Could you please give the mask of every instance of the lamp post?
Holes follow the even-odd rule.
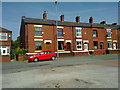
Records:
[[[57,32],[57,5],[58,1],[56,0],[55,0],[56,12],[56,36],[57,48],[57,57],[59,57],[58,48],[58,46],[57,35],[58,37]]]

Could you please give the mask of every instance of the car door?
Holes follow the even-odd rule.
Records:
[[[38,57],[40,61],[41,60],[45,59],[45,51],[42,51]]]

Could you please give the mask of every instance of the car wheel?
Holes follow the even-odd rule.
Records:
[[[57,58],[53,56],[52,57],[51,59],[54,60]]]
[[[38,58],[34,58],[34,61],[37,62],[38,62]]]

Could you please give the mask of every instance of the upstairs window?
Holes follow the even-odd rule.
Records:
[[[36,48],[36,50],[42,50],[42,42],[35,42]]]
[[[98,35],[97,30],[93,30],[93,37],[98,37]]]
[[[0,33],[0,40],[7,40],[7,33]]]
[[[63,37],[63,28],[57,28],[57,36],[59,37]]]
[[[108,38],[111,37],[111,30],[107,30],[107,36]]]
[[[82,37],[82,28],[76,28],[76,37]]]
[[[35,36],[42,36],[42,31],[41,27],[35,27]]]

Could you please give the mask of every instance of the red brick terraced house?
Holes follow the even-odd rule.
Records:
[[[4,28],[0,27],[0,59],[1,57],[0,62],[9,62],[11,58],[10,57],[11,45],[12,35],[12,31],[9,30]]]
[[[60,16],[60,20],[57,20],[57,24],[56,25],[56,20],[48,20],[47,18],[47,14],[45,11],[43,14],[43,19],[28,18],[24,16],[22,16],[22,19],[20,33],[21,47],[22,47],[28,50],[27,54],[29,55],[38,53],[42,50],[52,50],[59,53],[60,56],[77,55],[87,55],[92,54],[94,55],[114,53],[118,53],[120,47],[119,46],[120,40],[118,36],[120,36],[120,25],[117,25],[117,23],[110,24],[106,24],[106,21],[103,21],[99,23],[94,23],[92,17],[89,18],[89,23],[86,23],[80,22],[80,18],[78,15],[75,19],[76,21],[74,22],[64,21],[64,15],[62,15]]]

